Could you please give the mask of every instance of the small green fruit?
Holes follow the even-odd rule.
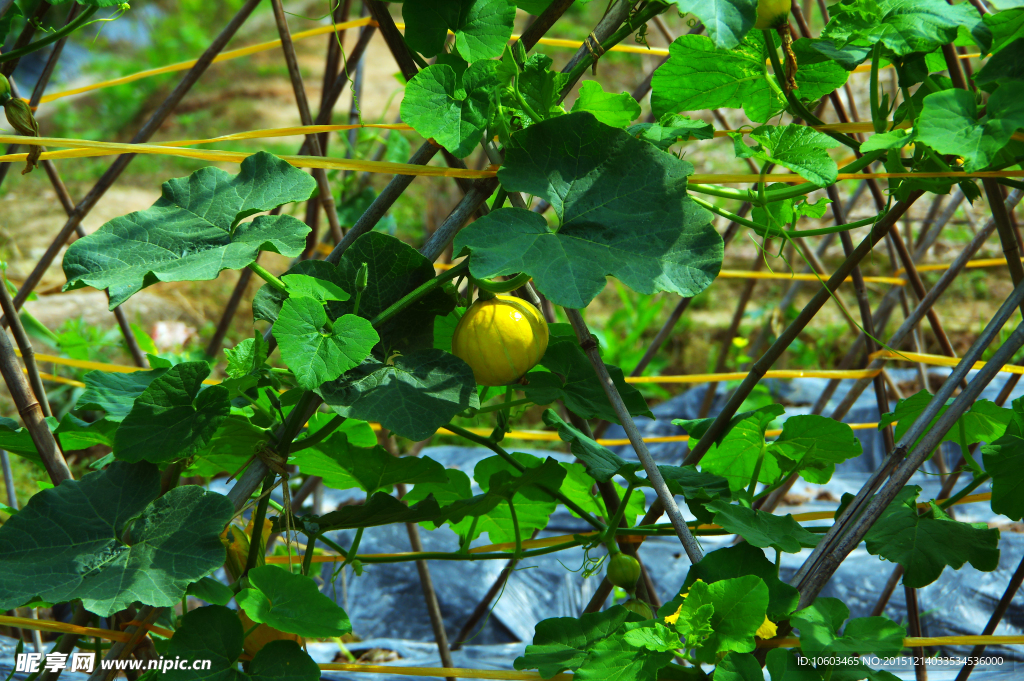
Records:
[[[639,563],[636,558],[620,552],[611,556],[607,570],[607,577],[612,584],[621,588],[632,594],[634,590],[641,573],[641,568]]]
[[[639,615],[646,620],[654,619],[654,615],[652,610],[649,605],[642,601],[635,599],[631,599],[622,604],[626,609]]]

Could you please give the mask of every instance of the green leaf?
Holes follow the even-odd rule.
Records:
[[[185,665],[189,669],[171,669],[162,677],[174,681],[246,681],[246,675],[237,670],[237,660],[243,649],[244,634],[239,616],[233,611],[218,604],[191,610],[185,614],[179,627],[169,642],[166,653],[173,659],[177,657],[189,660],[211,660],[211,669],[203,671],[190,669],[192,665]]]
[[[319,461],[321,465],[311,470],[305,465],[305,453],[317,451],[311,448],[296,453],[295,460],[304,474],[320,475],[328,486],[338,489],[345,489],[357,485],[369,494],[379,491],[389,491],[394,484],[403,483],[415,484],[422,482],[445,483],[447,479],[442,465],[430,458],[413,456],[395,457],[379,446],[365,448],[349,446],[345,435],[329,438],[332,446],[321,449]],[[343,484],[349,480],[353,484]]]
[[[159,463],[190,457],[205,447],[221,423],[229,415],[230,407],[227,389],[221,386],[210,386],[202,390],[202,382],[210,373],[210,366],[204,361],[178,364],[152,382],[136,400],[131,412],[126,416],[115,434],[114,453],[119,459],[131,462],[144,460]]]
[[[811,533],[798,524],[791,514],[780,516],[738,505],[731,504],[727,501],[719,499],[707,504],[707,508],[715,512],[715,522],[731,533],[738,534],[753,546],[761,548],[771,547],[779,551],[798,554],[803,547],[816,547],[822,536]]]
[[[351,296],[339,286],[328,280],[323,280],[310,275],[298,274],[285,274],[281,278],[288,288],[289,297],[298,298],[311,298],[323,303],[331,301],[344,301],[349,300]]]
[[[4,579],[0,581],[0,609],[11,609],[38,597],[52,603],[81,599],[85,609],[105,617],[136,601],[159,607],[176,605],[189,584],[219,568],[226,555],[218,535],[235,511],[228,498],[193,485],[178,487],[157,498],[160,491],[160,473],[154,464],[114,462],[109,468],[34,494],[24,508],[0,527],[0,552],[4,557]]]
[[[519,78],[519,89],[524,98],[536,113],[547,118],[565,113],[559,102],[560,93],[563,87],[567,82],[567,76],[559,72],[550,70],[552,59],[545,54],[531,54],[522,66]],[[505,96],[502,101],[512,108],[518,110],[520,106],[514,97]]]
[[[753,574],[736,578],[722,580],[709,585],[703,582],[696,582],[689,588],[689,594],[682,604],[683,612],[689,613],[709,603],[715,608],[711,621],[713,632],[696,651],[696,657],[700,662],[713,663],[719,654],[730,652],[751,652],[755,649],[754,635],[764,621],[768,598],[768,590],[763,580]]]
[[[606,93],[598,82],[593,80],[584,82],[580,88],[578,97],[572,107],[571,112],[586,111],[592,113],[599,122],[613,127],[624,128],[641,115],[640,104],[627,92],[617,93]]]
[[[623,636],[623,640],[630,645],[639,648],[644,648],[656,652],[666,652],[678,650],[683,647],[678,633],[656,620],[653,627],[641,627],[627,631]],[[710,617],[711,609],[707,609]]]
[[[978,400],[958,420],[940,442],[960,443],[960,424],[964,426],[967,444],[982,442],[994,443],[1006,430],[1008,425],[1013,419],[1013,411],[998,406],[987,400]],[[897,441],[901,440],[909,429],[925,410],[933,396],[924,389],[911,396],[899,401],[894,411],[882,415],[878,428],[897,422],[894,434]],[[924,433],[931,429],[953,401],[952,397],[939,411]]]
[[[773,621],[782,621],[797,607],[799,600],[799,592],[793,587],[779,579],[779,568],[766,558],[762,550],[745,543],[731,545],[708,553],[702,561],[690,567],[682,591],[686,590],[699,579],[709,584],[722,580],[748,575],[754,575],[762,579],[768,588],[769,598],[766,614]],[[659,615],[667,614],[665,607],[659,610]],[[674,606],[669,612],[674,611]]]
[[[726,478],[731,488],[737,491],[746,489],[749,485],[759,458],[763,457],[758,477],[760,482],[771,483],[780,476],[781,470],[771,449],[765,446],[764,434],[771,422],[785,411],[781,405],[773,404],[754,411],[740,414],[733,418],[725,435],[709,449],[701,461],[702,471]],[[672,422],[691,431],[691,439],[695,435],[687,424],[692,422]]]
[[[253,681],[318,681],[321,677],[321,669],[306,651],[302,649],[296,641],[288,640],[275,640],[268,643],[258,651],[249,664],[248,672]]]
[[[574,674],[574,678],[580,681],[655,681],[658,677],[658,670],[671,662],[674,653],[668,652],[655,652],[628,644],[620,634],[598,640],[590,648],[587,658]]]
[[[262,334],[257,332],[253,338],[244,339],[233,348],[225,349],[225,356],[227,360],[226,375],[230,378],[239,379],[259,373],[266,362],[269,352],[269,347]]]
[[[747,134],[758,144],[752,147],[743,142],[743,133],[729,133],[733,139],[737,158],[755,158],[763,162],[769,161],[787,168],[820,187],[829,186],[835,182],[838,174],[837,164],[828,154],[826,150],[838,146],[837,142],[827,135],[804,125],[789,125],[785,126],[760,126]]]
[[[589,475],[599,482],[607,482],[617,475],[635,479],[635,474],[642,466],[637,462],[627,462],[574,427],[566,423],[552,410],[548,409],[544,413],[542,417],[546,424],[556,428],[562,440],[570,443],[570,450],[587,468]]]
[[[321,286],[335,288],[342,291],[347,283],[339,269],[330,263],[320,260],[303,260],[291,267],[282,277],[307,276],[317,280]],[[262,320],[275,323],[283,302],[288,297],[280,290],[268,285],[264,285],[257,291],[253,301],[253,312],[255,320]]]
[[[401,116],[422,136],[434,139],[457,157],[467,157],[480,143],[488,122],[492,93],[498,82],[495,61],[473,62],[461,77],[448,64],[434,64],[422,70],[408,83],[401,106]]]
[[[806,38],[801,38],[793,43],[792,47],[798,66],[798,70],[795,79],[797,83],[797,89],[793,92],[799,99],[813,101],[828,95],[845,84],[849,76],[848,70],[835,60],[824,55],[814,46],[814,41]]]
[[[989,529],[985,523],[964,523],[953,520],[934,503],[920,516],[915,502],[922,489],[917,486],[909,486],[902,489],[865,536],[866,547],[869,553],[900,564],[905,568],[903,583],[909,587],[919,588],[935,582],[947,564],[957,570],[967,562],[980,571],[991,572],[998,567],[999,551],[998,547],[999,529]]]
[[[741,654],[733,652],[727,654],[723,660],[717,664],[714,675],[715,681],[763,681],[764,677],[761,667],[757,660],[753,655],[746,653]]]
[[[713,139],[714,129],[712,125],[701,120],[675,114],[665,114],[658,123],[638,123],[627,128],[627,132],[635,137],[653,144],[663,150],[667,150],[678,141],[687,141],[691,139]]]
[[[232,414],[220,422],[215,432],[204,448],[197,452],[194,461],[188,469],[188,474],[206,477],[212,477],[222,472],[233,474],[250,461],[259,449],[271,440],[272,434],[270,429],[260,427],[250,422],[248,418],[239,414]]]
[[[689,508],[700,521],[708,523],[713,522],[713,514],[705,508],[705,501],[721,498],[729,499],[731,495],[728,480],[720,476],[698,471],[695,466],[657,466],[662,474],[670,491],[675,495],[683,496]]]
[[[992,37],[977,10],[968,3],[951,5],[943,0],[916,0],[909,2],[902,0],[848,0],[830,7],[831,20],[821,34],[822,38],[833,40],[838,48],[855,41],[872,45],[879,42],[895,55],[903,56],[916,52],[928,53],[945,44],[955,42],[960,26],[969,30],[979,45],[985,48]]]
[[[1007,81],[1015,81],[1024,80],[1024,38],[1018,38],[989,58],[981,69],[974,74],[974,82],[979,86],[986,86],[998,85]],[[985,87],[986,91],[991,88]]]
[[[509,0],[431,0],[430,2],[412,1],[403,4],[403,17],[408,25],[406,31],[406,40],[410,47],[426,57],[433,57],[443,51],[448,30],[455,34],[455,49],[467,62],[498,57],[511,37],[516,10],[515,4]]]
[[[790,621],[799,630],[802,653],[806,656],[892,656],[900,654],[906,632],[905,628],[884,617],[871,617],[851,619],[841,636],[838,631],[851,612],[840,600],[832,598],[817,598],[813,604],[793,614]]]
[[[982,17],[984,24],[992,34],[991,53],[997,53],[1015,40],[1024,36],[1024,9],[1010,9],[986,15]]]
[[[542,620],[536,625],[533,643],[527,646],[524,655],[515,659],[513,665],[516,670],[537,669],[543,678],[549,678],[563,671],[578,669],[587,659],[587,649],[597,642],[611,635],[625,623],[630,612],[621,606],[614,606],[602,612],[582,614],[579,619],[565,617]]]
[[[752,32],[735,49],[718,49],[710,37],[696,35],[680,36],[671,45],[669,59],[655,71],[652,80],[652,107],[656,116],[661,117],[668,113],[719,108],[743,108],[748,118],[756,122],[764,122],[783,107],[784,97],[774,77],[768,74],[764,52],[764,40],[759,32]]]
[[[776,647],[768,652],[766,658],[766,665],[772,681],[821,681],[821,675],[814,668],[807,665],[800,664],[796,656],[792,651]]]
[[[806,480],[814,484],[825,484],[831,479],[836,464],[861,455],[862,447],[849,425],[819,415],[795,415],[784,421],[782,434],[769,448],[778,457],[783,468],[797,472]],[[791,466],[781,462],[781,458],[794,462]]]
[[[631,137],[628,133],[600,124],[590,113],[580,112],[546,120],[517,133],[498,176],[509,191],[525,191],[552,203],[560,225],[552,232],[542,215],[514,207],[495,211],[464,228],[455,238],[455,253],[472,253],[470,268],[476,278],[523,272],[531,275],[537,288],[556,304],[582,309],[604,288],[607,276],[614,276],[638,292],[672,291],[685,296],[695,295],[708,286],[721,268],[722,239],[710,224],[710,216],[686,197],[685,184],[693,166]]]
[[[210,166],[185,177],[164,182],[162,196],[151,208],[116,218],[69,246],[62,262],[67,280],[64,291],[90,286],[109,290],[111,310],[142,289],[158,282],[213,280],[223,269],[240,269],[254,262],[261,250],[296,258],[303,251],[308,227],[290,215],[263,215],[250,222],[241,223],[245,218],[289,203],[308,199],[317,185],[310,175],[263,151],[244,159],[238,176]]]
[[[552,490],[559,490],[565,475],[565,470],[554,460],[550,458],[543,460],[528,454],[516,452],[511,455],[527,469],[521,473],[501,457],[495,456],[484,459],[474,467],[474,479],[489,499],[483,499],[479,496],[446,508],[447,517],[456,523],[468,515],[479,516],[474,537],[487,531],[491,543],[513,542],[515,537],[508,504],[501,501],[511,496],[515,509],[522,537],[528,537],[535,529],[542,529],[547,526],[558,502],[546,491],[536,485],[541,484]]]
[[[62,449],[67,452],[86,449],[97,444],[113,447],[114,437],[118,424],[105,418],[89,423],[68,412],[61,420],[57,428],[53,431],[55,436],[59,436]]]
[[[441,512],[437,502],[430,497],[412,506],[407,506],[389,494],[379,492],[369,496],[366,503],[360,506],[345,506],[322,516],[308,516],[300,518],[298,522],[313,523],[317,525],[321,533],[343,529],[352,529],[362,527],[372,527],[397,523],[422,522],[440,517]],[[281,531],[281,518],[275,518],[275,531]]]
[[[221,582],[211,577],[203,577],[202,579],[189,585],[185,593],[213,605],[226,605],[236,596],[232,589]]]
[[[402,498],[410,504],[414,504],[421,501],[432,495],[436,502],[444,509],[457,502],[472,498],[471,483],[470,477],[464,472],[453,469],[445,469],[446,479],[445,483],[418,483]],[[454,523],[445,517],[432,522],[421,523],[427,530],[432,530],[446,523],[463,539],[468,535],[472,522],[472,517],[467,517]]]
[[[6,37],[10,30],[12,25],[16,18],[24,16],[20,8],[17,3],[12,3],[4,14],[0,18],[0,43],[4,43]]]
[[[0,448],[29,460],[42,466],[42,461],[28,430],[12,419],[0,416]]]
[[[237,670],[238,659],[243,650],[244,631],[237,613],[219,604],[194,609],[185,614],[179,627],[167,646],[167,659],[210,660],[210,668],[203,670],[192,669],[192,665],[184,665],[182,669],[168,669],[162,676],[173,681],[318,681],[320,674],[319,666],[293,640],[277,640],[267,643],[248,664],[248,673]]]
[[[1010,141],[1013,134],[1024,126],[1024,81],[1011,81],[1003,84],[989,97],[984,115],[979,116],[974,94],[967,91],[954,89],[933,93],[924,98],[924,107],[917,121],[918,141],[931,147],[942,154],[951,154],[964,157],[964,171],[973,172],[986,168],[993,162],[996,156]]]
[[[901,149],[916,140],[917,136],[916,130],[908,134],[906,130],[894,130],[884,133],[874,134],[861,144],[860,149],[862,153],[879,150]]]
[[[757,17],[756,10],[757,0],[681,0],[677,3],[680,13],[693,13],[703,23],[711,39],[718,48],[730,50],[736,47],[754,26]]]
[[[108,421],[121,422],[130,413],[135,402],[155,379],[165,374],[167,369],[159,368],[151,371],[140,371],[132,373],[113,373],[94,371],[85,374],[83,381],[86,385],[75,406],[75,410],[100,410],[106,412]]]
[[[466,363],[450,354],[431,349],[395,357],[391,366],[370,358],[338,380],[321,385],[317,391],[334,411],[345,417],[378,422],[396,434],[414,441],[424,440],[460,412],[470,407],[479,408],[479,402],[472,371]]]
[[[992,510],[1013,520],[1021,520],[1024,515],[1024,400],[1018,399],[1012,403],[1011,419],[1004,432],[998,439],[991,440],[989,444],[982,447],[984,465],[992,480],[992,493],[991,504]]]
[[[615,423],[619,420],[590,361],[586,356],[573,333],[571,337],[552,336],[540,364],[546,371],[539,370],[528,373],[526,377],[527,383],[521,387],[527,398],[538,404],[550,404],[560,400],[568,410],[585,419],[599,418]],[[641,415],[653,418],[645,398],[635,387],[625,382],[621,369],[611,364],[606,364],[609,374],[627,409],[631,415]]]
[[[324,383],[334,380],[366,359],[380,339],[369,320],[353,315],[346,315],[334,321],[331,328],[324,330],[328,324],[328,317],[322,303],[312,298],[288,298],[283,304],[272,332],[280,345],[282,358],[293,372],[300,387],[313,391]]]
[[[251,569],[247,574],[249,587],[239,592],[236,597],[238,604],[254,622],[266,624],[281,631],[307,637],[321,638],[341,636],[351,632],[351,625],[346,612],[332,600],[320,592],[315,581],[311,578],[274,565],[264,565]]]

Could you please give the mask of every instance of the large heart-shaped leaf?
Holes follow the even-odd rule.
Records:
[[[178,487],[160,497],[160,472],[153,464],[114,462],[109,468],[34,494],[25,507],[0,527],[0,553],[3,557],[4,578],[0,580],[0,609],[15,608],[37,597],[53,603],[81,599],[86,609],[105,617],[137,601],[153,606],[172,606],[179,602],[189,584],[216,570],[224,562],[225,550],[218,536],[235,510],[228,498],[193,485]]]
[[[300,386],[309,390],[315,389],[323,383],[336,379],[345,372],[361,363],[379,341],[379,337],[367,319],[353,315],[345,315],[328,326],[329,320],[322,303],[312,298],[288,298],[284,303],[273,329],[273,334],[280,344],[282,357],[295,375]]]
[[[755,158],[763,162],[769,161],[787,168],[820,187],[830,186],[836,181],[838,172],[837,163],[827,154],[827,150],[839,145],[829,136],[803,125],[790,125],[786,126],[761,126],[747,133],[756,144],[752,147],[743,142],[743,133],[729,133],[734,141],[735,152],[738,158]]]
[[[967,29],[978,44],[987,49],[992,34],[982,21],[979,12],[969,3],[950,4],[943,0],[848,0],[831,6],[831,19],[822,33],[822,38],[833,40],[838,48],[852,42],[873,44],[880,42],[892,53],[902,56],[916,52],[929,53],[942,45],[954,42],[961,27]]]
[[[999,529],[989,529],[985,523],[968,523],[955,521],[933,503],[924,514],[920,514],[916,504],[921,487],[909,486],[902,489],[865,536],[867,552],[900,564],[905,568],[903,583],[908,586],[918,588],[926,586],[939,578],[946,565],[958,570],[967,561],[977,570],[991,572],[999,566]]]
[[[284,632],[297,634],[304,637],[336,637],[351,632],[351,625],[346,612],[332,600],[320,592],[315,581],[311,577],[293,573],[287,569],[272,565],[265,565],[251,569],[247,574],[249,587],[238,593],[236,599],[239,605],[254,622],[262,623]]]
[[[636,139],[624,131],[604,125],[584,111],[539,122],[516,134],[498,178],[509,191],[524,191],[550,201],[558,216],[559,226],[552,232],[543,216],[524,209],[510,208],[492,212],[464,229],[455,239],[455,252],[471,253],[471,273],[478,278],[525,272],[533,276],[535,285],[553,302],[571,308],[584,308],[603,288],[610,274],[640,293],[669,291],[693,297],[709,285],[721,267],[723,241],[710,224],[710,215],[687,198],[685,187],[693,166]]]
[[[328,441],[329,445],[301,450],[294,455],[294,460],[304,474],[321,476],[327,486],[337,489],[345,489],[357,486],[369,494],[382,490],[387,491],[396,483],[416,484],[429,482],[447,483],[444,466],[428,457],[395,457],[379,446],[366,448],[351,446],[345,435],[331,437]]]
[[[972,173],[992,164],[998,154],[1010,141],[1015,132],[1024,127],[1024,81],[1011,81],[1001,84],[989,98],[984,115],[979,115],[975,95],[969,91],[952,89],[934,93],[924,98],[924,106],[917,123],[918,141],[944,154],[953,154],[964,158],[964,170]]]
[[[288,203],[308,199],[317,185],[311,176],[266,152],[260,152],[243,160],[240,173],[233,175],[214,167],[203,168],[188,177],[170,180],[163,185],[163,195],[151,208],[116,218],[69,246],[62,265],[68,281],[63,290],[72,290],[88,286],[109,290],[111,310],[142,289],[161,281],[198,281],[215,279],[222,270],[243,268],[254,262],[259,252],[265,250],[291,257],[301,255],[309,227],[292,216],[260,216],[251,222],[241,223],[243,219]]]
[[[496,62],[488,60],[474,63],[460,75],[448,64],[434,64],[419,72],[407,85],[401,108],[402,119],[425,137],[432,138],[457,157],[466,157],[479,144],[487,124],[493,88],[498,84]]]
[[[376,420],[396,434],[414,441],[424,440],[459,412],[479,405],[473,374],[469,366],[459,358],[439,350],[430,349],[393,358],[389,364],[370,358],[338,380],[322,384],[317,391],[328,405],[343,416],[368,421]]]

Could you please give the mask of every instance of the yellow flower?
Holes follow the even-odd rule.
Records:
[[[778,628],[776,624],[768,619],[766,616],[764,621],[754,634],[761,639],[769,639],[774,637],[777,633]]]
[[[681,613],[682,603],[673,614],[665,616],[664,620],[667,624],[674,625],[678,620]]]

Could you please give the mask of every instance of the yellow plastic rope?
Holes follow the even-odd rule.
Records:
[[[721,270],[718,276],[719,278],[734,279],[788,280],[803,281],[819,281],[823,283],[827,280],[829,275],[818,275],[810,273],[761,272],[732,270]],[[863,281],[870,283],[882,283],[900,286],[905,285],[906,281],[898,277],[874,276],[864,276]],[[843,281],[847,283],[852,282],[852,277],[848,277]]]
[[[122,77],[48,95],[41,98],[40,103],[47,103],[65,97],[105,88],[129,83],[142,79],[159,75],[187,70],[193,67],[199,60],[192,60],[146,70]],[[279,39],[220,53],[213,59],[212,63],[218,63],[243,57],[281,47],[281,41]],[[366,17],[333,25],[329,25],[291,35],[294,42],[296,41],[345,29],[360,27],[373,23],[372,18]]]
[[[173,156],[228,163],[240,163],[256,152],[237,152],[222,150],[202,150],[150,144],[130,144],[61,138],[0,135],[0,144],[14,144],[40,146],[73,147],[59,151],[46,151],[40,157],[44,159],[80,158],[131,153]],[[337,169],[391,174],[475,179],[493,177],[497,169],[478,170],[352,159],[328,158],[313,156],[284,155],[279,157],[294,166],[302,168]],[[28,154],[7,154],[0,157],[0,162],[11,162],[24,161]]]
[[[890,350],[883,349],[869,355],[869,359],[877,359],[911,361],[929,365],[953,367],[957,366],[960,362],[959,358],[922,353],[908,352],[903,351],[897,352]],[[1013,374],[1024,375],[1024,366],[1005,364],[998,371]],[[972,368],[978,370],[984,367],[988,362],[980,361],[974,364]]]
[[[967,262],[964,267],[968,269],[1006,266],[1008,261],[1004,258],[993,258],[989,259],[980,259]],[[941,263],[937,264],[916,265],[917,272],[940,271],[948,270],[951,266],[951,263]],[[895,273],[898,275],[905,273],[905,270],[901,268]]]

